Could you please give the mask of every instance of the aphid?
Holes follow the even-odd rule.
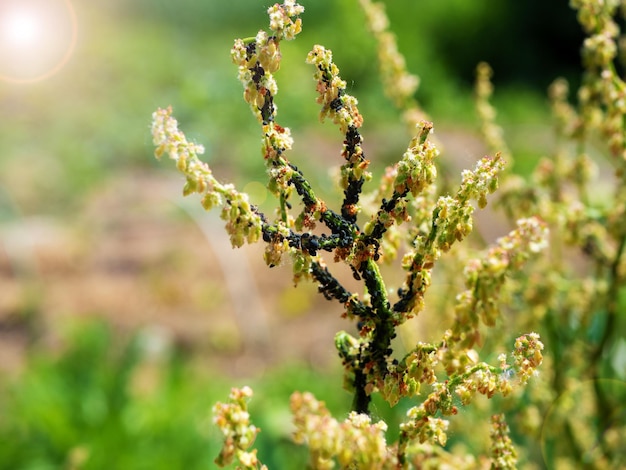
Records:
[[[331,109],[336,112],[343,108],[343,103],[340,97],[333,99],[329,104],[330,109]]]

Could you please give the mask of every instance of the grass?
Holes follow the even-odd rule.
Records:
[[[231,384],[244,381],[205,369],[180,350],[154,348],[154,338],[139,334],[123,338],[104,321],[76,322],[62,337],[60,351],[55,354],[35,348],[31,350],[26,366],[18,377],[5,381],[0,392],[0,469],[108,468],[159,469],[181,468],[196,469],[213,468],[212,462],[219,452],[220,436],[211,423],[211,408],[216,401],[226,400]],[[290,439],[289,395],[295,390],[310,390],[326,400],[330,409],[339,415],[348,411],[350,396],[346,393],[330,393],[340,381],[337,373],[323,374],[302,364],[291,364],[269,371],[259,379],[244,382],[256,388],[250,411],[262,431],[257,442],[261,457],[275,468],[303,468],[307,449],[296,447]]]

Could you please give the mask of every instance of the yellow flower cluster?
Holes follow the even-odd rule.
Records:
[[[403,113],[404,120],[411,132],[419,122],[427,119],[426,114],[419,107],[414,99],[414,95],[419,85],[419,79],[416,75],[410,74],[407,70],[404,56],[398,50],[394,34],[389,31],[389,24],[383,3],[369,0],[359,0],[369,27],[377,41],[380,73],[385,93]]]
[[[189,142],[183,132],[178,129],[178,123],[176,119],[172,117],[172,109],[169,107],[165,109],[159,109],[153,113],[152,130],[153,143],[155,146],[155,157],[160,158],[164,153],[176,162],[177,168],[182,172],[191,174],[200,192],[204,192],[210,184],[215,184],[215,180],[211,177],[211,171],[208,165],[199,162],[196,156],[204,153],[204,146]]]
[[[484,140],[490,150],[494,152],[499,152],[507,162],[511,159],[511,154],[503,135],[503,129],[495,123],[496,111],[489,101],[490,98],[493,93],[493,85],[490,79],[494,72],[486,62],[480,62],[476,69],[475,96],[476,109],[481,125],[481,133]]]
[[[509,436],[510,431],[503,414],[492,415],[491,422],[492,426],[491,435],[491,449],[492,469],[503,470],[515,470],[517,467],[517,453]]]
[[[588,34],[582,49],[583,61],[587,72],[579,92],[579,99],[581,106],[581,131],[588,132],[597,128],[606,136],[611,152],[620,159],[620,166],[622,173],[626,167],[626,140],[623,122],[626,117],[626,83],[616,70],[614,62],[618,53],[617,39],[620,32],[620,28],[614,17],[621,2],[600,0],[571,0],[572,6],[577,9],[579,21]]]
[[[323,470],[333,468],[335,458],[342,469],[358,468],[363,469],[386,469],[396,468],[394,455],[388,451],[385,436],[387,425],[382,421],[373,424],[368,415],[351,412],[347,418],[341,423],[333,418],[323,402],[316,400],[312,394],[295,392],[291,398],[291,409],[294,416],[295,431],[294,440],[298,443],[306,443],[310,450],[310,464],[312,468]]]
[[[479,321],[488,326],[493,326],[500,314],[498,303],[501,289],[507,277],[518,271],[531,255],[539,252],[547,246],[549,232],[546,225],[537,218],[521,219],[517,223],[518,227],[506,236],[499,239],[496,245],[490,249],[483,259],[472,259],[467,263],[464,274],[466,290],[457,296],[455,309],[456,319],[453,327],[447,335],[444,362],[446,369],[449,373],[460,370],[470,362],[467,352],[480,340]]]
[[[282,4],[276,4],[267,10],[270,17],[270,28],[274,34],[270,36],[266,31],[259,31],[256,37],[245,40],[237,38],[231,51],[231,59],[238,67],[238,76],[244,88],[244,98],[250,105],[253,112],[262,123],[267,124],[271,122],[276,112],[276,107],[272,98],[277,94],[278,89],[274,74],[280,67],[281,54],[279,44],[281,40],[292,40],[302,30],[302,23],[298,15],[304,12],[304,8],[293,1],[289,0]]]
[[[412,139],[406,151],[397,165],[396,172],[396,176],[393,185],[394,191],[399,194],[406,194],[408,190],[414,198],[422,193],[427,187],[432,185],[436,179],[437,175],[437,170],[434,162],[435,158],[439,155],[439,151],[433,143],[427,139],[428,135],[432,132],[433,127],[432,123],[423,120],[418,126],[418,135]]]
[[[356,98],[345,93],[346,87],[346,82],[339,75],[339,70],[332,59],[332,52],[320,45],[316,45],[308,54],[306,60],[307,64],[313,65],[317,68],[314,77],[318,83],[317,90],[319,96],[316,101],[323,106],[320,115],[322,121],[326,116],[330,116],[334,123],[338,125],[342,133],[347,133],[349,127],[353,127],[358,128],[362,125],[363,119],[358,110],[357,106],[358,102]]]
[[[302,29],[302,21],[298,16],[304,12],[304,7],[292,0],[285,0],[283,4],[275,4],[267,10],[270,20],[270,28],[279,39],[292,40]]]
[[[224,438],[224,444],[220,453],[215,461],[218,466],[225,466],[238,461],[242,469],[255,470],[268,470],[265,465],[259,466],[256,449],[248,450],[253,444],[260,430],[250,423],[249,414],[247,410],[247,401],[254,395],[250,387],[246,386],[240,389],[232,388],[229,398],[229,403],[217,403],[213,408],[214,422],[222,431]]]
[[[441,256],[443,252],[449,251],[453,244],[464,239],[472,230],[472,215],[474,211],[472,201],[476,201],[481,208],[487,204],[487,195],[497,189],[497,177],[504,164],[500,156],[496,155],[495,159],[486,157],[480,160],[473,171],[464,171],[462,175],[462,182],[455,196],[440,196],[432,209],[432,222],[429,232],[419,232],[412,243],[414,248],[405,254],[402,261],[403,268],[409,272],[402,291],[402,299],[393,309],[404,313],[397,315],[397,321],[401,323],[418,314],[423,308],[423,299],[426,292],[431,283],[431,272],[435,263]]]
[[[541,342],[537,333],[529,333],[516,339],[513,355],[515,360],[515,367],[521,383],[526,383],[528,379],[536,374],[536,370],[543,360],[542,351],[544,347],[543,343]]]
[[[175,161],[178,169],[186,178],[183,194],[199,193],[203,196],[202,201],[203,206],[208,210],[216,206],[222,206],[221,218],[227,222],[226,229],[230,236],[231,242],[235,247],[241,247],[245,242],[252,243],[258,241],[261,235],[262,220],[253,208],[247,194],[237,191],[233,185],[220,183],[213,175],[209,166],[197,157],[205,151],[202,146],[189,142],[183,132],[179,130],[177,121],[172,115],[172,108],[160,109],[153,113],[152,131],[153,141],[156,148],[155,155],[159,159],[164,153]]]

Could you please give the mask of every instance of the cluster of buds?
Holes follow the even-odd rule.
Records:
[[[626,167],[626,142],[623,122],[626,115],[626,84],[616,71],[615,60],[618,54],[617,40],[620,29],[614,17],[621,3],[616,1],[586,0],[572,0],[571,5],[578,10],[578,19],[588,36],[583,45],[582,55],[586,73],[578,95],[581,106],[581,117],[579,133],[583,135],[595,129],[599,129],[607,137],[609,150],[619,159],[618,168],[623,172]]]
[[[415,225],[423,226],[431,216],[430,212],[432,208],[425,203],[424,194],[431,194],[437,174],[437,170],[434,161],[439,154],[438,148],[427,138],[432,132],[433,126],[431,122],[421,121],[417,128],[417,134],[411,141],[401,160],[394,167],[389,167],[383,176],[374,200],[379,203],[380,207],[363,228],[363,234],[372,239],[380,240],[380,248],[377,252],[386,258],[383,260],[388,262],[395,259],[400,242],[400,235],[396,228],[400,223],[413,221]],[[413,196],[413,200],[406,199],[409,194]],[[424,227],[423,233],[427,232],[428,228]]]
[[[400,427],[401,433],[398,445],[398,458],[400,462],[406,461],[410,442],[416,440],[420,443],[438,443],[445,446],[447,438],[446,431],[449,424],[447,420],[435,417],[439,412],[443,417],[458,414],[458,409],[454,404],[453,395],[456,395],[464,406],[470,404],[477,393],[490,398],[497,394],[507,397],[513,390],[512,378],[517,377],[517,383],[522,386],[535,374],[543,359],[542,353],[543,345],[535,332],[517,338],[514,351],[512,352],[513,364],[508,364],[506,354],[499,355],[499,367],[491,366],[483,362],[463,367],[462,371],[449,373],[449,380],[442,382],[435,382],[434,374],[431,379],[433,390],[420,405],[412,408],[407,413],[407,420]],[[445,340],[440,346],[439,355],[445,352]],[[431,360],[432,371],[437,363]],[[475,352],[470,356],[476,356]],[[511,448],[512,444],[508,441]]]
[[[480,339],[479,325],[481,320],[486,326],[494,326],[499,314],[498,301],[502,287],[507,277],[520,269],[522,265],[530,256],[543,250],[548,244],[548,230],[546,225],[537,218],[518,219],[518,227],[506,236],[499,239],[496,245],[489,250],[484,259],[471,259],[465,267],[465,280],[466,290],[457,296],[457,303],[455,308],[456,320],[453,327],[446,335],[446,353],[443,358],[448,373],[459,370],[471,361],[468,353]]]
[[[271,35],[261,29],[254,38],[236,40],[231,51],[231,58],[238,67],[238,75],[244,89],[244,100],[249,103],[252,112],[262,124],[263,132],[262,152],[270,177],[269,190],[281,199],[281,219],[286,225],[291,223],[287,213],[287,200],[291,192],[290,184],[295,170],[284,156],[293,146],[290,129],[274,123],[277,110],[274,98],[278,92],[278,86],[274,74],[280,67],[281,58],[280,45],[281,40],[291,40],[301,31],[302,25],[299,15],[305,11],[303,7],[292,1],[286,1],[283,5],[276,4],[269,9]]]
[[[229,398],[229,403],[217,403],[213,408],[214,423],[220,428],[224,437],[224,442],[221,452],[215,461],[218,466],[230,465],[235,459],[244,469],[253,470],[267,470],[267,467],[258,461],[256,449],[250,450],[260,430],[250,423],[250,418],[247,408],[247,402],[253,395],[251,388],[246,386],[240,389],[232,388]]]
[[[528,379],[536,374],[537,370],[543,359],[542,352],[544,346],[536,332],[518,337],[515,342],[515,350],[513,354],[515,361],[515,369],[521,383],[526,383]]]
[[[279,44],[281,40],[292,40],[302,30],[302,23],[299,15],[304,12],[305,8],[292,1],[285,1],[284,5],[276,4],[267,10],[270,17],[270,28],[274,34],[270,35],[264,31],[259,31],[256,37],[247,39],[237,39],[231,51],[232,60],[239,68],[239,79],[244,87],[244,98],[251,106],[253,113],[264,123],[270,122],[275,111],[273,98],[279,90],[273,74],[280,68],[281,54]]]
[[[434,384],[437,380],[435,368],[439,362],[437,347],[431,344],[420,342],[400,361],[396,364],[394,363],[389,366],[388,372],[382,381],[382,386],[378,387],[382,397],[393,407],[402,397],[414,397],[420,394],[421,384]]]
[[[221,218],[227,222],[226,229],[230,236],[231,242],[235,247],[241,247],[245,242],[253,243],[261,239],[262,219],[250,202],[247,194],[237,191],[233,185],[220,183],[213,175],[209,166],[197,157],[205,151],[202,146],[189,142],[183,132],[179,130],[177,121],[172,116],[172,108],[163,109],[159,109],[153,113],[152,131],[153,141],[156,148],[155,154],[159,159],[164,153],[176,162],[177,168],[187,178],[182,194],[198,193],[202,195],[202,205],[207,211],[217,206],[222,206]]]
[[[513,379],[517,378],[517,385],[525,385],[530,377],[537,375],[537,370],[543,360],[542,351],[544,347],[537,333],[530,333],[519,337],[515,341],[515,348],[512,352],[513,364],[507,363],[507,354],[499,354],[499,366],[491,366],[483,362],[466,366],[462,372],[452,374],[447,386],[461,399],[462,405],[469,405],[477,393],[491,398],[497,393],[505,397],[511,394],[513,390]],[[472,351],[467,356],[475,358],[476,352]]]
[[[438,148],[427,138],[434,128],[431,122],[424,121],[418,124],[418,134],[410,143],[400,162],[397,164],[395,177],[393,183],[394,197],[404,197],[410,192],[413,197],[416,197],[424,192],[429,186],[433,185],[437,176],[437,170],[434,162],[439,153]]]
[[[437,383],[433,385],[434,391],[418,406],[410,408],[407,412],[407,420],[400,425],[400,434],[398,442],[397,457],[400,464],[405,465],[407,460],[407,451],[410,445],[414,440],[422,444],[437,444],[444,446],[447,441],[447,436],[446,432],[450,423],[446,419],[434,417],[436,413],[440,411],[443,416],[453,415],[458,413],[457,407],[453,405],[452,395],[446,383]]]
[[[477,393],[492,398],[498,391],[503,396],[507,396],[512,392],[512,388],[507,368],[503,371],[499,371],[485,363],[480,363],[473,367],[469,368],[468,372],[461,375],[462,379],[460,383],[455,387],[455,394],[460,398],[461,402],[464,406],[469,405],[473,400]]]
[[[276,4],[268,9],[268,13],[270,20],[270,28],[276,37],[287,40],[292,40],[302,29],[302,21],[298,16],[304,12],[304,7],[298,4],[293,0],[285,0],[283,4]]]
[[[399,109],[403,110],[403,118],[410,132],[422,121],[427,119],[426,113],[416,103],[414,96],[419,84],[419,78],[407,71],[405,58],[398,50],[395,36],[389,29],[389,23],[383,2],[374,2],[370,0],[360,0],[360,4],[365,14],[367,23],[378,44],[378,56],[380,73],[385,93]]]
[[[317,44],[308,55],[306,60],[308,64],[314,65],[316,69],[314,77],[317,82],[318,102],[322,107],[320,114],[320,120],[329,115],[345,137],[341,156],[347,161],[341,168],[341,185],[344,190],[344,200],[341,213],[346,220],[352,223],[356,222],[357,215],[359,210],[358,203],[363,183],[372,177],[368,171],[369,161],[365,158],[362,146],[362,138],[359,132],[363,119],[357,107],[358,103],[357,98],[346,93],[346,83],[339,75],[339,69],[332,60],[332,52]]]
[[[492,426],[491,435],[491,450],[492,468],[500,470],[513,470],[517,468],[517,453],[509,436],[509,428],[502,414],[492,415],[491,422]]]
[[[453,244],[464,239],[472,230],[472,215],[475,209],[471,202],[476,201],[479,207],[484,207],[487,202],[487,195],[497,189],[498,184],[497,175],[503,169],[504,163],[500,156],[493,158],[485,157],[478,162],[474,171],[465,170],[462,174],[462,182],[455,196],[440,196],[432,209],[431,227],[429,232],[419,234],[412,242],[414,248],[403,257],[403,268],[409,272],[404,285],[399,291],[400,299],[393,307],[395,320],[400,323],[418,314],[423,308],[424,296],[431,283],[431,272],[434,265],[444,252],[449,251]]]
[[[350,127],[360,128],[364,121],[357,108],[358,102],[354,96],[346,94],[346,83],[339,75],[339,69],[332,59],[332,52],[320,45],[316,45],[308,54],[306,60],[307,64],[314,65],[316,68],[314,78],[317,82],[317,92],[320,94],[316,101],[323,106],[320,115],[322,121],[326,116],[330,116],[335,124],[338,125],[342,133],[346,134]]]
[[[496,111],[493,105],[489,101],[494,89],[491,79],[493,71],[487,63],[481,61],[476,68],[475,97],[476,109],[478,117],[481,123],[481,131],[483,138],[489,149],[500,153],[506,160],[510,159],[511,154],[504,139],[503,130],[495,121],[496,115]]]
[[[334,467],[335,458],[342,469],[355,468],[374,469],[393,468],[394,460],[393,454],[389,452],[385,438],[387,426],[382,420],[374,423],[368,415],[351,412],[343,422],[339,422],[333,418],[323,402],[316,400],[312,394],[295,392],[291,398],[291,407],[294,418],[295,427],[294,440],[298,443],[306,443],[310,450],[310,463],[313,469],[329,469]]]

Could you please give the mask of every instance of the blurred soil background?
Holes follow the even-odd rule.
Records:
[[[0,200],[0,384],[0,432],[12,432],[15,444],[0,451],[0,468],[79,468],[81,462],[97,462],[97,444],[82,442],[115,411],[110,402],[99,415],[89,403],[72,408],[90,395],[107,389],[92,375],[124,371],[123,351],[139,348],[124,389],[163,390],[163,383],[153,377],[152,358],[168,358],[157,369],[187,372],[171,375],[171,396],[155,407],[181,425],[207,421],[211,405],[216,399],[225,399],[229,386],[252,381],[276,403],[273,416],[287,416],[288,393],[299,386],[316,389],[333,409],[348,409],[350,396],[337,391],[341,378],[333,344],[334,332],[354,327],[340,318],[341,306],[325,301],[310,284],[292,288],[289,265],[267,270],[260,245],[231,250],[217,213],[205,214],[195,198],[181,198],[182,182],[169,162],[155,162],[149,129],[153,110],[170,105],[187,135],[207,148],[206,159],[218,177],[250,192],[254,201],[270,214],[274,203],[266,195],[258,126],[243,100],[229,52],[234,38],[250,36],[267,26],[266,3],[249,0],[218,1],[156,0],[70,2],[58,0],[19,2],[4,1],[0,10],[0,29],[12,6],[54,4],[69,29],[68,5],[77,19],[75,44],[66,30],[52,33],[74,51],[60,70],[33,82],[29,78],[46,74],[42,51],[28,49],[32,61],[12,65],[7,55],[0,66]],[[495,70],[495,103],[515,157],[514,170],[525,174],[551,144],[545,88],[558,75],[577,81],[582,37],[568,2],[475,2],[443,0],[436,2],[384,2],[410,70],[421,77],[417,98],[435,122],[436,134],[444,144],[443,163],[453,176],[484,155],[472,106],[473,69],[479,61],[488,61]],[[376,176],[401,156],[409,138],[395,110],[384,97],[378,80],[375,46],[355,0],[305,2],[304,31],[294,43],[283,43],[283,64],[279,73],[278,122],[292,128],[296,144],[291,158],[328,202],[339,198],[330,176],[340,163],[341,136],[331,123],[319,124],[311,71],[303,60],[314,43],[329,47],[365,118],[365,148]],[[189,437],[184,452],[198,452],[197,468],[210,468],[217,444]],[[37,395],[52,390],[65,380],[80,380],[86,391],[65,400]],[[483,225],[482,237],[490,240],[509,230],[494,223]],[[286,433],[281,420],[267,420],[268,435]],[[158,442],[153,420],[142,443]],[[76,422],[61,413],[96,416]],[[58,442],[47,442],[50,432],[66,436]],[[138,406],[131,393],[124,395],[129,407]],[[196,408],[180,410],[192,395]],[[34,410],[27,398],[49,405]],[[104,449],[122,444],[112,439],[101,444]],[[56,419],[47,416],[53,406],[61,407]],[[23,449],[38,449],[30,461]],[[339,275],[350,286],[350,272]],[[400,272],[388,282],[401,282]]]

